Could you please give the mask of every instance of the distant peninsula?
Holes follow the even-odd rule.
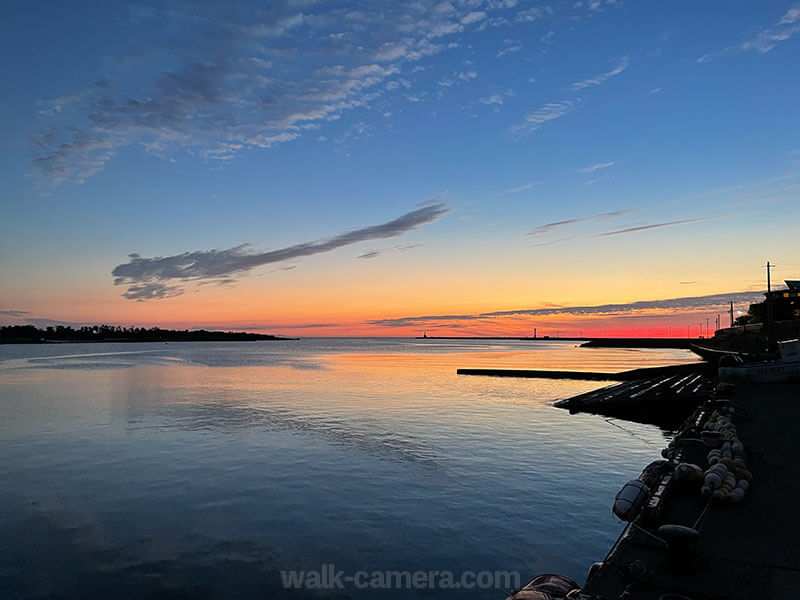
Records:
[[[69,326],[48,326],[44,330],[31,325],[0,326],[0,344],[60,343],[67,342],[171,342],[246,341],[255,341],[266,340],[277,341],[295,339],[272,335],[243,332],[230,332],[199,330],[172,330],[155,327],[150,328],[113,326],[105,325],[85,326],[75,329]]]

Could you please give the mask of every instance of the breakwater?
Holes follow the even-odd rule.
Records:
[[[677,349],[691,349],[691,345],[704,342],[705,338],[679,338],[675,337],[661,338],[619,338],[609,337],[597,338],[593,337],[551,336],[530,337],[520,336],[429,336],[425,335],[414,338],[420,340],[473,340],[496,341],[500,340],[511,341],[519,341],[542,342],[565,341],[580,342],[582,347],[611,348],[654,348]]]
[[[469,375],[503,377],[588,380],[601,381],[631,381],[654,377],[686,374],[704,371],[708,368],[708,363],[690,363],[688,364],[641,368],[613,373],[570,370],[507,369],[489,368],[457,368],[457,375]]]

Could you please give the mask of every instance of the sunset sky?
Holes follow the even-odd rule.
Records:
[[[536,326],[540,335],[687,335],[722,313],[731,299],[742,312],[766,288],[764,262],[774,262],[773,282],[800,277],[800,4],[791,2],[721,2],[458,0],[435,2],[322,2],[205,3],[33,2],[9,3],[0,22],[3,78],[1,148],[0,323],[95,323],[241,329],[296,335],[530,335]]]

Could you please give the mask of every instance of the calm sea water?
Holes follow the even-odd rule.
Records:
[[[504,590],[372,589],[284,590],[280,570],[319,570],[324,563],[352,575],[358,571],[519,571],[523,583],[539,572],[560,572],[583,582],[588,565],[604,556],[622,527],[609,511],[614,493],[660,453],[667,434],[654,427],[553,409],[552,401],[598,387],[599,383],[456,376],[456,368],[467,366],[612,370],[693,360],[684,351],[581,349],[567,342],[306,339],[286,342],[0,346],[0,596],[8,598],[362,598],[413,597],[504,598]]]

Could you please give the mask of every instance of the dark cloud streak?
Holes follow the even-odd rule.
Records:
[[[618,211],[608,212],[589,216],[548,223],[536,227],[526,234],[530,236],[537,236],[546,234],[553,230],[579,223],[588,221],[606,219],[622,216],[631,213],[631,210],[622,210]]]
[[[684,310],[726,306],[732,301],[737,304],[747,304],[763,300],[762,292],[735,292],[731,293],[634,302],[621,304],[610,304],[591,306],[552,307],[489,312],[476,314],[446,315],[429,315],[367,321],[368,324],[390,327],[426,326],[431,322],[476,320],[488,320],[500,317],[521,316],[540,316],[561,315],[584,316],[606,316],[628,314],[645,310]]]
[[[113,268],[114,284],[129,286],[123,297],[139,301],[167,298],[182,294],[185,290],[174,283],[184,281],[210,281],[225,280],[260,266],[328,252],[343,247],[365,241],[397,237],[438,219],[450,211],[444,203],[433,203],[412,211],[385,223],[353,230],[328,238],[303,243],[265,252],[252,252],[249,243],[223,250],[194,251],[172,256],[147,258],[134,253],[129,255],[130,261]]]
[[[8,316],[13,317],[18,317],[20,318],[28,316],[32,314],[30,311],[20,310],[9,309],[7,310],[0,310],[0,315]]]
[[[598,237],[617,235],[670,226],[700,222],[725,218],[735,215],[716,215],[718,216],[703,217],[650,224],[609,231],[597,234]]]

